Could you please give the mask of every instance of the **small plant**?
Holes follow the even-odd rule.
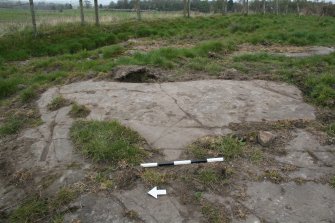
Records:
[[[0,136],[11,135],[9,134],[14,134],[18,133],[21,128],[24,124],[26,119],[21,117],[16,116],[12,116],[5,120],[5,121],[0,127]]]
[[[254,149],[251,154],[250,157],[250,158],[252,162],[257,164],[261,162],[264,158],[264,155],[261,149]]]
[[[329,182],[330,186],[334,188],[335,190],[335,176],[333,176],[330,180]]]
[[[42,199],[39,197],[35,197],[26,201],[22,204],[15,210],[11,213],[9,217],[9,221],[15,223],[32,223],[45,216],[48,212],[48,205],[46,201],[47,200]]]
[[[243,147],[245,143],[238,139],[232,136],[227,136],[225,137],[205,137],[199,140],[190,146],[191,150],[191,153],[197,158],[201,158],[199,159],[205,158],[209,156],[224,156],[225,159],[229,160],[234,159],[242,155],[243,151]]]
[[[329,124],[327,131],[329,134],[330,135],[335,135],[335,122],[331,122],[333,123]]]
[[[108,162],[116,165],[118,163],[122,161],[131,164],[138,164],[147,154],[147,152],[139,146],[143,143],[143,139],[135,132],[128,128],[123,126],[118,121],[77,121],[71,128],[70,134],[76,148],[83,152],[87,156],[98,162]]]
[[[57,210],[61,207],[66,205],[73,201],[77,196],[77,192],[74,190],[73,189],[64,187],[60,190],[52,201],[50,201],[50,208],[53,210]]]
[[[283,179],[283,178],[279,172],[280,171],[274,170],[266,170],[264,176],[263,174],[263,178],[269,179],[271,181],[275,183],[280,183]]]
[[[119,55],[124,51],[124,47],[123,47],[119,45],[114,45],[104,49],[103,52],[103,58],[111,58],[115,56]]]
[[[52,103],[49,103],[47,107],[48,107],[49,110],[53,111],[57,110],[62,107],[66,106],[70,104],[70,102],[63,97],[61,96],[59,96],[55,98],[50,102]]]
[[[220,177],[216,171],[212,169],[205,169],[200,171],[198,178],[202,183],[206,185],[210,185],[216,183],[218,183],[220,181]]]
[[[203,195],[203,193],[201,192],[195,192],[194,194],[196,201],[199,201],[197,202],[201,201],[201,199]]]
[[[20,97],[21,101],[25,103],[28,102],[29,102],[37,97],[37,95],[36,91],[32,88],[28,88],[28,89],[23,90],[20,95]]]
[[[83,118],[87,116],[90,112],[90,110],[86,107],[83,105],[79,105],[76,103],[75,102],[72,106],[70,113],[69,113],[71,117],[76,118]]]
[[[141,177],[145,183],[147,183],[151,185],[152,186],[159,186],[165,184],[167,181],[168,176],[164,173],[159,173],[158,171],[150,170],[145,170]]]

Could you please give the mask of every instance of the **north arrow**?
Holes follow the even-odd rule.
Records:
[[[157,187],[155,187],[149,191],[148,194],[149,194],[157,199],[158,195],[166,195],[166,191],[165,189],[163,190],[157,190]]]

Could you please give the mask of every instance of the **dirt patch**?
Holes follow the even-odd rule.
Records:
[[[326,55],[335,52],[335,49],[331,47],[311,46],[305,46],[301,47],[295,46],[291,46],[275,45],[277,44],[271,45],[257,45],[243,44],[239,46],[239,48],[236,54],[251,53],[259,53],[263,52],[265,53],[269,53],[286,56],[289,57],[304,57],[318,55]]]
[[[173,48],[190,48],[194,47],[195,44],[187,42],[175,43],[168,42],[163,40],[154,40],[146,39],[142,38],[144,39],[130,39],[126,42],[124,44],[128,49],[125,53],[125,54],[132,55],[136,53],[144,53],[149,52],[153,50],[157,50],[161,48],[168,48],[166,47]]]
[[[112,73],[113,79],[122,82],[140,83],[149,82],[153,82],[158,79],[160,75],[158,70],[153,69],[148,67],[142,66],[130,65],[132,66],[120,66],[114,69]]]

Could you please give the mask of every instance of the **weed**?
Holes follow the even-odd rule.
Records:
[[[60,109],[62,107],[66,106],[70,104],[70,102],[63,97],[62,96],[58,96],[54,98],[47,106],[49,110],[54,111]]]
[[[0,136],[8,135],[13,134],[15,134],[19,132],[19,131],[25,123],[26,122],[26,118],[22,117],[14,116],[10,116],[9,118],[5,120],[5,121],[0,127]]]
[[[263,178],[265,178],[271,181],[271,182],[278,183],[282,182],[283,180],[283,175],[282,177],[278,170],[266,170],[264,176],[263,174]]]
[[[195,192],[194,195],[197,202],[200,202],[203,196],[203,193],[201,192]]]
[[[132,220],[136,220],[139,221],[140,219],[139,215],[136,211],[132,210],[129,210],[125,212],[124,216]]]
[[[90,112],[90,110],[86,107],[83,105],[78,105],[77,103],[73,103],[71,110],[69,113],[70,116],[74,118],[83,118],[87,116]]]
[[[203,184],[207,185],[211,185],[219,182],[220,181],[220,177],[218,173],[215,170],[211,169],[204,169],[199,172],[198,178]]]
[[[335,122],[333,122],[329,124],[327,131],[329,135],[335,135]]]
[[[149,170],[145,170],[141,177],[145,183],[146,183],[152,186],[160,186],[166,183],[167,183],[168,178],[167,174],[158,172],[159,171]]]
[[[74,190],[69,188],[63,187],[65,188],[61,188],[60,190],[52,201],[50,201],[49,205],[51,209],[51,210],[55,210],[55,211],[64,206],[68,204],[74,200],[77,196],[77,192]]]
[[[76,148],[95,161],[99,162],[100,161],[109,162],[116,165],[119,162],[124,161],[129,164],[137,164],[148,154],[139,146],[143,143],[143,139],[135,132],[128,128],[123,126],[118,121],[76,121],[71,128],[71,136]]]
[[[330,186],[334,188],[335,190],[335,176],[333,176],[330,180],[329,182]]]
[[[230,222],[228,218],[225,216],[223,214],[220,210],[220,209],[211,204],[207,203],[203,205],[201,211],[204,216],[207,220],[207,222],[216,223]]]
[[[123,47],[119,45],[115,45],[108,47],[104,48],[102,54],[103,52],[103,57],[106,58],[111,58],[115,56],[119,55],[124,51],[124,47]]]
[[[322,74],[317,76],[312,75],[314,76],[309,75],[306,80],[306,85],[309,90],[309,94],[316,104],[332,107],[335,106],[335,88],[334,90],[335,82],[335,74],[327,73],[326,74]]]
[[[228,160],[234,159],[242,155],[243,151],[243,147],[245,143],[238,139],[234,137],[230,136],[226,136],[224,137],[205,137],[197,141],[193,144],[190,146],[190,150],[193,155],[197,158],[205,158],[209,156],[224,156],[225,159]]]
[[[25,102],[29,102],[31,101],[37,97],[37,95],[36,91],[32,88],[28,88],[24,90],[23,90],[20,95],[20,98],[22,102],[27,103]]]
[[[0,99],[7,97],[13,94],[17,91],[18,88],[16,87],[23,81],[19,78],[14,77],[6,78],[2,78],[0,75]]]
[[[46,215],[48,212],[48,206],[47,201],[39,197],[35,197],[26,201],[22,204],[15,210],[11,213],[9,217],[9,221],[14,223],[31,223],[35,222]]]
[[[252,162],[258,164],[264,159],[264,155],[261,149],[253,149],[252,154],[251,152],[250,158]]]

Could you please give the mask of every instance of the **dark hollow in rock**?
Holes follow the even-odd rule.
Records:
[[[134,65],[136,66],[122,66],[118,67],[113,71],[114,75],[113,79],[122,82],[142,83],[143,82],[152,82],[158,78],[157,72],[144,66],[138,66]]]

